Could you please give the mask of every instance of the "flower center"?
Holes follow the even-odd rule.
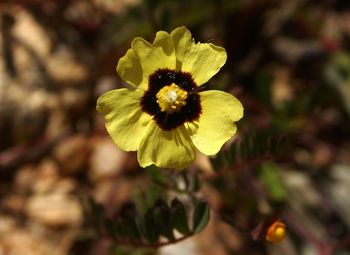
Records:
[[[172,83],[171,85],[167,86],[165,86],[161,89],[159,91],[156,95],[158,105],[159,105],[161,111],[164,112],[171,113],[179,111],[186,103],[187,95],[187,91],[186,91],[182,89],[178,86],[176,84]]]
[[[153,117],[159,127],[165,131],[170,131],[182,125],[187,122],[192,122],[198,119],[202,112],[201,105],[201,100],[199,94],[196,89],[197,87],[196,83],[194,82],[190,73],[181,72],[168,69],[159,69],[149,76],[148,85],[148,89],[144,94],[140,101],[140,105],[143,111]]]

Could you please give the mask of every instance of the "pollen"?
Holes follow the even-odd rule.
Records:
[[[176,84],[172,83],[171,85],[167,86],[165,86],[161,89],[159,91],[156,95],[158,105],[159,105],[161,111],[164,112],[170,113],[177,112],[186,104],[187,95],[187,91],[186,91],[182,89],[178,86]]]

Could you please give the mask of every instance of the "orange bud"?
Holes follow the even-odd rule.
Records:
[[[277,220],[275,222],[271,224],[267,231],[266,238],[267,241],[276,243],[281,241],[284,240],[286,233],[286,226],[281,221]]]

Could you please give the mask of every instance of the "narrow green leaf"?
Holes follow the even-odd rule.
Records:
[[[129,210],[129,211],[124,212],[122,217],[124,224],[124,226],[126,229],[128,237],[133,240],[139,240],[141,239],[141,235],[138,227],[136,223],[136,219],[138,218],[138,214],[137,216],[136,213]]]
[[[189,235],[191,232],[189,228],[188,222],[187,215],[184,205],[177,199],[175,198],[171,203],[171,223],[172,227],[184,235]]]
[[[150,209],[145,213],[144,218],[144,226],[143,230],[145,231],[145,237],[150,243],[154,243],[158,242],[159,236],[160,234],[157,226],[155,222],[152,209]]]
[[[161,234],[166,237],[170,240],[174,240],[173,230],[171,225],[170,218],[170,209],[166,203],[162,200],[159,200],[156,204],[154,210],[153,209],[154,220],[158,228],[160,234]]]
[[[148,233],[147,229],[146,228],[145,219],[144,215],[137,217],[135,220],[136,225],[139,231],[140,237],[140,239],[144,239],[149,241],[147,237]]]
[[[265,155],[279,155],[281,152],[281,140],[274,132],[266,130],[259,130],[246,135],[246,137],[240,140],[235,142],[230,146],[228,150],[223,150],[219,151],[215,158],[211,159],[211,163],[215,170],[219,170],[221,168],[225,165],[231,165],[241,161],[247,160]]]
[[[162,170],[161,172],[161,169],[154,165],[148,166],[145,170],[151,180],[158,183],[162,183],[166,182],[166,176]]]
[[[196,206],[194,211],[193,218],[193,231],[194,233],[198,233],[202,231],[207,225],[209,221],[210,215],[210,211],[208,203],[204,202],[199,202]]]

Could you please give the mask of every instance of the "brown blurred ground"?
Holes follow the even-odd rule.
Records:
[[[79,246],[79,240],[83,238],[86,225],[80,200],[90,194],[98,201],[109,205],[109,210],[116,210],[133,195],[135,181],[142,170],[138,167],[135,154],[123,152],[116,148],[104,130],[104,118],[95,111],[95,101],[103,92],[123,85],[115,72],[116,61],[126,51],[133,36],[147,36],[152,39],[153,32],[163,25],[155,24],[160,8],[154,11],[146,8],[144,3],[135,0],[113,1],[102,0],[86,1],[19,1],[1,1],[0,72],[0,254],[23,255],[104,254],[107,250],[102,242]],[[214,19],[205,8],[200,12],[201,5],[195,0],[189,7],[193,12],[181,18],[174,1],[171,8],[177,10],[170,27],[185,25],[194,28],[194,33],[202,39],[225,45],[229,54],[229,61],[220,78],[216,78],[217,86],[233,92],[242,100],[246,110],[246,120],[241,124],[242,132],[248,132],[251,127],[262,128],[278,122],[284,131],[294,139],[293,148],[285,161],[280,166],[280,175],[288,193],[286,204],[291,222],[299,222],[282,244],[273,245],[250,242],[250,236],[230,227],[213,214],[210,224],[204,232],[175,246],[164,247],[163,254],[283,254],[328,254],[322,243],[349,247],[350,209],[349,105],[350,87],[328,86],[330,101],[314,100],[322,102],[301,113],[294,109],[284,116],[280,110],[286,102],[301,102],[303,95],[323,89],[319,84],[328,82],[323,72],[335,54],[349,50],[350,16],[348,12],[340,12],[332,0],[319,5],[304,5],[298,1],[283,1],[279,4],[269,1],[253,1],[227,15],[225,20]],[[267,69],[273,79],[270,105],[253,93],[251,75]],[[193,167],[209,175],[212,169],[207,158],[201,155]],[[213,189],[203,189],[213,205],[220,199]],[[215,12],[221,13],[224,1],[217,1]],[[339,254],[350,254],[347,249],[341,248]],[[306,233],[296,228],[304,226]],[[178,6],[185,8],[183,1]],[[326,95],[315,95],[321,98]]]

